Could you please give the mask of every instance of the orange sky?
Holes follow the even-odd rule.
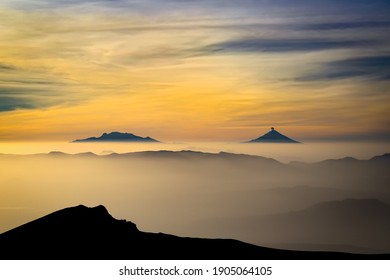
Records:
[[[156,0],[148,0],[149,5],[131,6],[129,1],[121,1],[123,6],[117,9],[100,1],[73,1],[71,6],[60,0],[56,5],[42,0],[40,6],[33,6],[22,0],[14,2],[6,0],[0,6],[0,141],[49,140],[70,140],[115,131],[129,132],[166,141],[241,141],[257,137],[273,126],[295,139],[389,139],[389,115],[390,103],[388,69],[390,58],[387,51],[389,44],[386,35],[389,27],[356,25],[360,30],[329,24],[356,20],[356,15],[315,14],[295,14],[288,19],[285,10],[267,6],[257,7],[234,6],[218,9],[207,0],[200,4],[177,4],[172,0],[170,6],[163,9],[151,8]],[[251,8],[263,11],[259,16],[253,16]],[[330,29],[320,29],[321,24],[328,24]]]

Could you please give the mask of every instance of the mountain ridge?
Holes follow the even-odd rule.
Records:
[[[261,247],[231,239],[215,239],[182,237],[161,233],[150,233],[139,231],[134,223],[123,220],[118,220],[112,217],[103,205],[91,208],[79,204],[79,206],[66,208],[52,213],[6,232],[0,235],[0,259],[354,259],[377,258],[387,258],[389,255],[365,255],[329,252],[309,252],[284,250]]]
[[[83,139],[79,139],[71,141],[72,143],[85,142],[148,142],[155,143],[159,142],[159,141],[149,137],[149,136],[145,137],[141,137],[130,133],[115,132],[111,132],[109,133],[104,133],[99,137],[91,137]]]
[[[370,248],[372,252],[379,251],[385,251],[390,254],[390,244],[388,237],[390,234],[390,204],[377,199],[352,199],[349,198],[345,199],[320,202],[300,210],[290,211],[280,213],[264,215],[241,217],[234,220],[216,221],[212,223],[214,227],[222,228],[226,231],[237,228],[247,232],[253,232],[250,236],[248,235],[246,241],[257,244],[254,239],[261,240],[265,244],[314,244],[324,246],[327,244],[342,244],[359,248],[366,248],[366,253]]]
[[[142,155],[149,156],[163,155],[168,156],[190,155],[209,157],[219,157],[230,158],[237,157],[267,160],[271,162],[281,162],[276,159],[259,155],[240,153],[225,152],[223,151],[217,153],[189,150],[180,150],[176,151],[172,150],[157,150],[153,151],[140,151],[120,153],[111,152],[106,154],[97,154],[90,152],[85,152],[72,154],[59,151],[52,151],[47,153],[25,154],[16,154],[0,153],[0,156],[9,157],[23,157],[46,156],[78,156],[111,157],[121,157]],[[359,159],[352,157],[334,158],[311,162],[301,161],[292,161],[288,163],[282,163],[286,165],[296,166],[315,165],[339,163],[359,163],[376,162],[381,163],[390,161],[390,153],[385,153],[385,154],[374,156],[368,159]]]

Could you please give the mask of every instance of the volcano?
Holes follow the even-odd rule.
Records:
[[[89,137],[91,138],[73,140],[72,142],[74,143],[81,142],[160,142],[150,137],[141,137],[130,133],[112,132],[110,133],[104,133],[99,137]]]
[[[271,130],[267,133],[260,137],[243,143],[301,143],[288,137],[284,135],[279,132],[273,127],[271,127]]]

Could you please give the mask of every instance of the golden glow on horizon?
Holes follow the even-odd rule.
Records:
[[[281,54],[231,54],[227,53],[205,54],[201,46],[232,38],[234,34],[226,30],[216,32],[205,28],[179,29],[184,23],[166,20],[161,26],[140,15],[110,16],[103,13],[76,15],[65,13],[23,12],[4,8],[0,13],[2,20],[0,48],[0,91],[9,92],[7,97],[20,97],[25,104],[14,110],[0,110],[0,141],[35,140],[68,140],[98,135],[103,132],[116,131],[130,132],[167,141],[183,140],[216,141],[242,141],[256,137],[266,132],[270,126],[275,126],[293,138],[315,138],[386,132],[388,121],[389,98],[386,93],[387,84],[383,82],[367,85],[353,79],[333,82],[302,83],[291,81],[291,75],[310,71],[313,62],[325,61],[328,57],[343,57],[343,52],[334,50],[320,53]],[[367,92],[375,92],[372,97]]]

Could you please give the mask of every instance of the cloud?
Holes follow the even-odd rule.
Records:
[[[125,3],[130,1],[122,0],[58,0],[54,1],[46,0],[4,0],[4,3],[16,7],[23,8],[43,8],[48,7],[52,8],[54,7],[69,6],[87,4],[98,4],[111,5],[117,3]]]
[[[4,64],[0,63],[0,72],[11,71],[18,69],[14,67],[7,64]]]
[[[319,71],[316,73],[307,75],[299,78],[298,80],[303,81],[333,80],[359,77],[368,79],[377,80],[390,80],[390,56],[371,56],[369,57],[362,57],[352,58],[334,61],[329,63],[325,65],[324,69]]]
[[[30,89],[18,88],[0,87],[0,112],[16,110],[17,109],[29,109],[36,108],[38,104],[34,100],[34,96],[38,91]]]
[[[23,87],[0,87],[0,112],[11,111],[19,109],[30,109],[47,108],[53,106],[68,104],[72,104],[81,100],[75,100],[74,96],[66,96],[62,91],[46,88],[48,89],[43,89]]]
[[[205,49],[213,53],[222,52],[247,53],[258,52],[303,52],[327,50],[335,49],[364,47],[375,44],[375,42],[366,40],[339,40],[317,39],[288,39],[290,38],[282,39],[243,38],[241,39],[231,40],[207,46]]]
[[[0,112],[11,111],[19,109],[27,109],[44,108],[65,103],[74,101],[75,95],[69,93],[72,84],[64,79],[47,76],[47,72],[40,69],[21,67],[6,63],[0,63]],[[65,93],[65,88],[69,92]],[[76,97],[80,99],[80,96]]]
[[[331,22],[317,23],[301,24],[297,24],[297,26],[292,26],[298,28],[296,29],[315,31],[337,30],[338,29],[352,29],[381,28],[385,28],[390,27],[390,21],[346,21],[344,22]]]
[[[304,15],[337,15],[345,18],[346,15],[366,15],[377,16],[375,19],[386,17],[386,13],[390,8],[389,0],[374,0],[370,1],[362,0],[330,0],[326,1],[320,0],[251,0],[171,0],[58,0],[54,1],[50,0],[2,0],[0,5],[12,7],[21,10],[56,10],[73,9],[75,12],[97,10],[111,11],[127,13],[162,15],[187,15],[193,13],[197,13],[208,14],[214,16],[239,17],[243,19],[264,17],[269,18],[276,15],[282,18],[291,18]]]
[[[58,105],[69,104],[73,104],[82,100],[83,96],[81,94],[78,96],[71,94],[72,89],[69,86],[69,84],[53,81],[47,81],[35,78],[28,79],[12,78],[6,78],[0,77],[0,112],[11,111],[19,109],[30,109],[45,108]],[[64,91],[66,87],[67,95]]]

